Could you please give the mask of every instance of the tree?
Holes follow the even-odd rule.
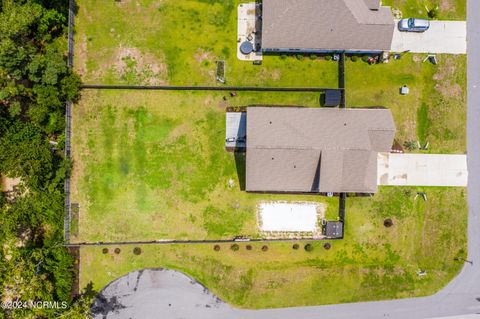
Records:
[[[0,5],[0,174],[22,178],[19,194],[12,200],[0,194],[0,290],[3,299],[26,301],[65,301],[70,305],[65,309],[30,308],[0,311],[0,318],[36,318],[43,319],[56,317],[75,318],[88,318],[91,301],[94,296],[91,292],[73,300],[69,299],[73,281],[73,259],[63,245],[64,182],[70,171],[71,165],[69,160],[63,158],[65,105],[67,100],[76,101],[81,79],[67,67],[65,50],[66,46],[66,28],[68,1],[34,0],[1,0]],[[53,150],[48,141],[57,138],[57,150]]]
[[[0,152],[0,170],[10,176],[23,178],[28,186],[35,188],[41,187],[45,180],[51,179],[53,163],[53,155],[49,145],[45,139],[31,124],[15,121],[13,125],[9,128],[0,140],[0,148],[3,152]]]
[[[50,136],[64,129],[63,114],[66,100],[75,100],[78,96],[80,81],[79,77],[70,71],[66,64],[65,44],[66,24],[66,5],[55,5],[48,1],[21,1],[5,0],[3,10],[0,14],[0,105],[7,107],[12,118],[18,118],[28,116],[34,123]],[[51,8],[61,8],[63,14]]]

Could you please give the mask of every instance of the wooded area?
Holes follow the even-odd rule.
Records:
[[[67,36],[68,0],[0,0],[0,175],[6,178],[19,178],[20,183],[7,192],[0,192],[0,299],[6,306],[0,310],[0,318],[53,318],[57,317],[84,318],[88,316],[89,296],[71,297],[72,285],[74,278],[74,261],[63,244],[64,181],[70,170],[71,164],[64,156],[65,101],[78,99],[80,80],[67,66]],[[40,308],[30,307],[28,302],[53,301],[68,303],[65,309]],[[20,309],[8,309],[8,304],[15,301],[26,302],[27,306]]]

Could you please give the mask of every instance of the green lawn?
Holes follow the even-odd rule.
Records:
[[[238,252],[231,251],[228,244],[222,244],[220,252],[214,252],[212,244],[178,245],[142,245],[143,252],[139,257],[132,253],[134,246],[121,246],[121,253],[117,255],[112,252],[115,247],[109,247],[109,254],[102,254],[102,247],[81,247],[81,287],[91,282],[97,291],[109,282],[135,269],[164,267],[182,271],[198,280],[223,300],[233,305],[244,308],[284,307],[412,297],[432,294],[452,279],[463,264],[454,260],[456,256],[466,257],[466,223],[467,211],[465,190],[458,188],[423,188],[382,187],[376,197],[347,198],[347,215],[345,240],[331,241],[332,248],[326,251],[322,246],[325,242],[314,242],[314,252],[291,249],[293,243],[268,243],[269,251],[261,252],[262,243],[253,243],[253,251],[247,251],[244,243]],[[385,218],[393,218],[394,226],[386,229],[382,224]],[[427,192],[428,202],[415,196],[418,190]],[[419,270],[426,270],[427,276],[419,277],[415,273]]]
[[[351,107],[374,106],[383,106],[389,108],[393,113],[397,129],[397,138],[401,143],[412,140],[420,141],[422,145],[429,141],[429,153],[465,153],[466,146],[466,55],[437,55],[438,64],[434,65],[428,62],[422,62],[426,55],[418,54],[406,54],[399,60],[391,60],[386,64],[369,65],[360,61],[355,62],[347,61],[346,67],[347,105]],[[400,86],[407,85],[410,89],[410,93],[405,96],[399,94]]]
[[[319,93],[249,93],[239,92],[237,97],[223,100],[224,93],[196,92],[84,91],[81,102],[73,108],[73,147],[74,169],[72,183],[72,202],[80,204],[79,236],[76,240],[91,241],[178,239],[231,238],[237,235],[257,236],[256,205],[261,200],[305,200],[318,201],[337,207],[339,199],[330,199],[314,196],[251,194],[241,190],[245,175],[244,157],[225,151],[225,105],[269,104],[319,106]],[[229,186],[229,180],[234,180],[234,187]]]
[[[252,62],[240,61],[236,58],[237,18],[237,5],[243,1],[235,0],[181,0],[149,1],[145,0],[117,2],[111,1],[78,0],[79,9],[76,19],[76,28],[75,67],[85,83],[109,83],[193,85],[215,85],[215,60],[225,60],[227,85],[303,86],[338,87],[336,62],[319,59],[313,61],[308,58],[300,61],[293,57],[283,58],[276,56],[265,56],[262,66],[254,66]]]
[[[443,20],[466,20],[466,0],[383,0],[382,4],[395,8],[400,10],[405,18],[411,17],[424,18],[428,18],[428,10],[438,7],[438,14],[436,19]]]
[[[338,200],[316,196],[249,194],[241,190],[244,176],[244,159],[224,150],[225,126],[225,107],[258,104],[300,105],[319,107],[319,93],[240,93],[231,99],[227,92],[86,91],[73,110],[73,153],[72,202],[80,204],[79,234],[73,241],[97,241],[173,239],[220,239],[240,235],[259,236],[256,225],[255,208],[259,200],[309,200],[327,203],[326,216],[331,219],[336,217]],[[81,286],[93,282],[96,289],[132,270],[147,267],[163,267],[181,270],[199,280],[222,299],[239,307],[254,308],[311,305],[428,295],[443,287],[461,268],[453,257],[466,254],[466,229],[467,211],[465,190],[457,188],[422,188],[382,187],[375,197],[348,198],[345,240],[331,242],[333,249],[326,251],[318,241],[313,252],[291,250],[291,243],[270,243],[268,252],[260,252],[261,244],[253,244],[253,251],[246,251],[243,243],[239,252],[231,252],[225,243],[220,252],[214,252],[211,245],[178,245],[142,246],[142,256],[133,255],[131,247],[123,246],[121,254],[102,254],[101,247],[83,247],[81,251]],[[177,85],[215,85],[215,60],[226,60],[227,85],[304,86],[337,87],[337,63],[330,61],[267,56],[260,67],[236,59],[236,0],[95,1],[78,0],[75,66],[86,83],[170,84]],[[399,60],[371,66],[361,61],[348,61],[346,69],[348,107],[383,106],[391,109],[397,126],[397,138],[401,143],[416,140],[430,145],[428,153],[465,153],[466,92],[466,56],[438,55],[438,66],[422,62],[424,55],[406,54]],[[465,3],[458,0],[441,0],[439,18],[465,19]],[[383,4],[393,4],[407,15],[426,15],[423,1],[389,0]],[[406,83],[410,88],[410,95],[400,97],[399,88]],[[427,191],[428,203],[415,197],[418,190]],[[383,226],[384,218],[393,218],[394,226],[388,229]],[[415,274],[418,269],[427,270],[427,276],[420,278]]]

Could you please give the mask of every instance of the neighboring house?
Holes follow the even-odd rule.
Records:
[[[290,107],[247,107],[246,191],[258,192],[338,193],[342,192],[373,193],[377,192],[377,152],[390,152],[395,134],[395,125],[389,109],[337,109]]]
[[[394,27],[394,21],[390,7],[380,6],[380,0],[263,0],[262,29],[262,50],[266,52],[310,52],[315,53],[344,51],[348,53],[378,53],[391,50]]]

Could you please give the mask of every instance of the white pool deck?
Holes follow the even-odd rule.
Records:
[[[289,202],[263,202],[258,205],[258,213],[260,221],[260,230],[266,232],[313,232],[317,231],[318,219],[319,204],[315,203],[303,202],[287,203]]]

